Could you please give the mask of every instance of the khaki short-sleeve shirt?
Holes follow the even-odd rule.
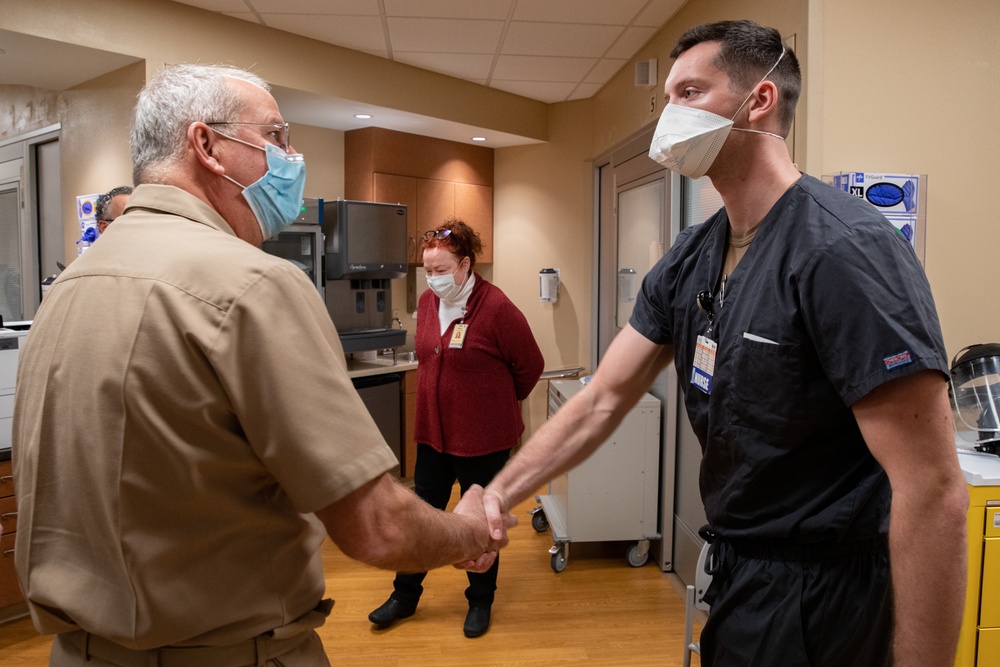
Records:
[[[238,642],[289,622],[315,606],[325,592],[320,549],[325,532],[311,512],[326,507],[397,464],[351,383],[339,339],[320,295],[300,269],[242,241],[211,207],[183,191],[169,186],[143,185],[136,189],[126,211],[102,237],[63,272],[47,294],[20,354],[15,405],[13,457],[20,514],[15,566],[38,629],[47,633],[83,629],[133,648]]]

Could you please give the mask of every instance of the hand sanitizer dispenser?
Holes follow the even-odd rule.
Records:
[[[540,283],[540,302],[554,303],[557,301],[560,282],[559,273],[559,269],[547,268],[542,268],[539,273]]]

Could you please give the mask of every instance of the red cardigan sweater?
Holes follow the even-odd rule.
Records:
[[[441,452],[458,456],[479,456],[514,447],[524,427],[518,402],[527,397],[537,382],[544,366],[544,360],[524,316],[502,291],[478,275],[467,303],[465,318],[454,321],[441,336],[438,312],[440,300],[430,289],[424,292],[419,301],[415,347],[418,361],[415,430],[415,441],[429,445]],[[463,321],[468,325],[463,346],[457,349],[448,347],[455,324]]]

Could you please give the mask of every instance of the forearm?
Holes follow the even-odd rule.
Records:
[[[350,557],[375,567],[399,571],[424,571],[463,561],[475,560],[485,552],[500,547],[489,539],[485,518],[478,520],[469,516],[436,510],[386,474],[342,501],[317,513],[334,542]]]
[[[890,552],[895,608],[894,663],[895,667],[951,667],[954,662],[964,603],[967,565],[966,542],[966,512],[968,497],[963,481],[950,483],[939,493],[928,492],[906,495],[894,493],[890,527]]]
[[[486,493],[493,493],[504,499],[504,506],[510,508],[526,498],[542,484],[582,463],[613,431],[623,417],[613,407],[601,405],[595,398],[594,393],[585,389],[568,402],[531,437],[486,488]]]

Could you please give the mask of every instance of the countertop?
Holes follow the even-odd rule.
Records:
[[[398,360],[394,363],[391,357],[387,357],[369,361],[364,361],[352,359],[347,359],[348,375],[351,378],[370,376],[391,373],[402,373],[411,370],[416,370],[418,365],[416,361]]]
[[[1000,486],[1000,455],[983,453],[961,449],[958,451],[960,464],[968,484],[972,486]]]

